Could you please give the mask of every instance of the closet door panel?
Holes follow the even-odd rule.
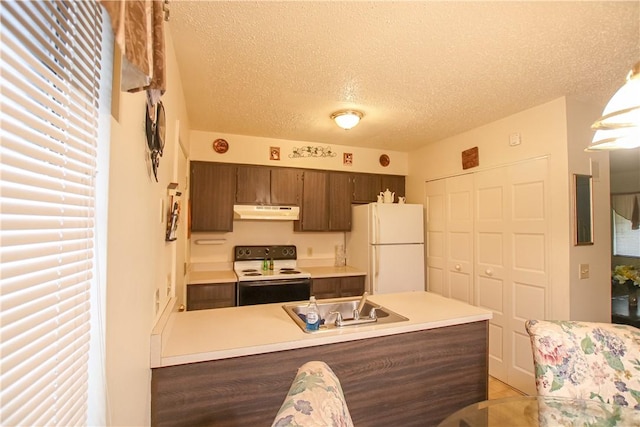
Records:
[[[508,382],[507,372],[510,355],[510,346],[508,328],[508,319],[510,291],[509,274],[510,265],[508,231],[510,227],[509,206],[510,202],[507,184],[507,172],[505,168],[498,168],[475,174],[474,186],[476,205],[474,229],[475,233],[475,255],[476,263],[474,267],[476,292],[476,305],[492,310],[494,316],[490,322],[489,347],[489,374],[506,383]]]
[[[474,213],[474,197],[473,186],[474,178],[473,173],[445,179],[446,207],[446,223],[445,244],[447,252],[447,275],[445,281],[449,286],[449,297],[469,303],[474,304],[473,268],[474,262],[473,256],[474,250],[473,241]]]
[[[509,238],[511,242],[513,258],[511,272],[511,278],[513,294],[511,300],[511,312],[508,320],[512,355],[508,371],[509,384],[527,393],[535,392],[535,387],[529,338],[524,327],[525,320],[532,318],[547,318],[549,274],[550,221],[549,208],[549,185],[547,159],[539,159],[509,167],[509,182],[512,199],[510,206],[512,222]]]
[[[444,179],[425,183],[426,226],[425,224],[426,236],[425,244],[426,252],[426,284],[429,291],[437,293],[444,296],[449,296],[448,287],[445,282],[446,256],[445,241],[446,243],[446,207],[445,184]]]

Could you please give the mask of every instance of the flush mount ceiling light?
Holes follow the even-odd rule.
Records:
[[[596,132],[592,142],[586,151],[625,149],[640,147],[640,62],[637,62],[627,76],[626,82],[612,97],[604,109],[602,115],[591,127]]]
[[[340,127],[346,130],[348,130],[356,126],[362,118],[364,116],[361,112],[353,110],[342,110],[334,113],[330,116],[336,123]]]

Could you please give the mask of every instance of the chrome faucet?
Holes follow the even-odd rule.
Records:
[[[366,303],[367,297],[369,295],[367,291],[365,291],[361,297],[361,298],[359,302],[357,310],[358,316],[359,317]],[[355,316],[355,311],[354,314]]]

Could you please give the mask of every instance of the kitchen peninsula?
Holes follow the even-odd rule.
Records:
[[[279,304],[273,304],[171,313],[163,317],[152,337],[152,425],[207,425],[226,426],[269,425],[283,401],[298,367],[308,360],[322,360],[329,364],[340,379],[355,425],[435,425],[449,414],[467,405],[487,398],[488,376],[488,322],[492,312],[426,292],[372,295],[369,300],[407,317],[408,321],[391,324],[364,325],[310,334],[302,332]]]

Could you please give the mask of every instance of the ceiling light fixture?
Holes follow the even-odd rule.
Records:
[[[585,151],[627,149],[640,147],[640,62],[637,62],[627,76],[625,84],[617,91],[606,105],[600,118],[594,122],[591,128],[596,131],[592,142]]]
[[[342,110],[334,113],[330,116],[336,123],[340,127],[346,130],[351,129],[356,126],[363,117],[363,113],[353,110]]]

